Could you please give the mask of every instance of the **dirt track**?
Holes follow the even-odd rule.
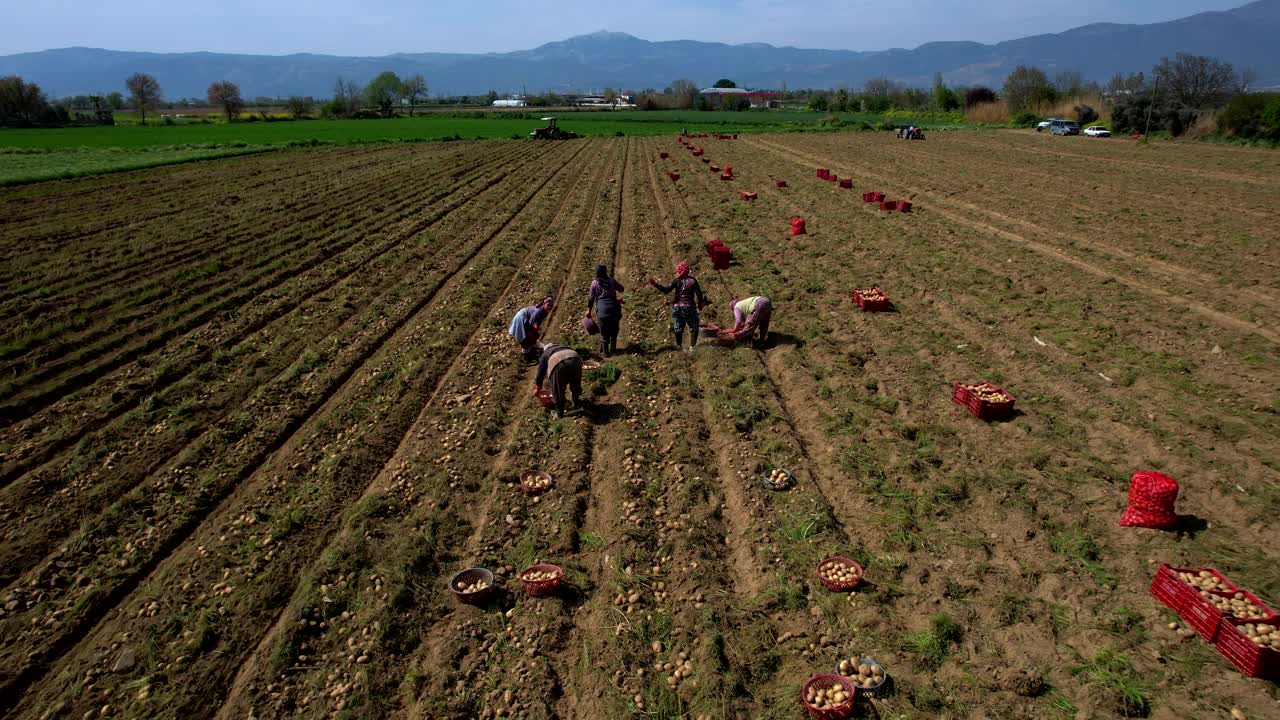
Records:
[[[1256,719],[1276,710],[1275,687],[1242,678],[1208,646],[1167,629],[1171,617],[1146,591],[1158,562],[1215,567],[1264,598],[1280,602],[1274,519],[1280,509],[1280,279],[1274,213],[1280,202],[1280,166],[1267,151],[1003,133],[950,133],[907,144],[877,133],[696,140],[737,178],[725,182],[670,138],[428,145],[253,157],[0,191],[0,256],[4,257],[0,336],[0,708],[6,717],[528,717],[800,717],[799,683],[853,653],[876,657],[896,680],[893,694],[875,701],[880,717],[1112,717],[1122,711],[1116,687],[1138,687],[1153,718],[1222,717],[1234,705]],[[595,411],[555,421],[536,405],[505,328],[513,312],[548,292],[560,298],[549,335],[595,352],[579,323],[595,263],[608,263],[627,288],[620,354],[585,380]],[[688,258],[713,302],[703,320],[730,321],[729,298],[764,293],[778,306],[768,350],[701,346],[691,355],[672,351],[668,308],[646,279],[668,280],[675,261]],[[1155,468],[1181,481],[1185,532],[1119,529],[1129,474]],[[1018,418],[985,425],[951,402],[951,382],[994,380],[1018,397]],[[444,585],[455,571],[480,564],[498,572],[504,591],[488,610],[456,605]],[[827,593],[812,576],[818,559],[839,552],[865,565],[869,583],[853,595]],[[523,597],[514,573],[540,559],[564,566],[572,589],[545,600]],[[851,288],[875,285],[889,293],[897,312],[863,315],[848,301]],[[523,469],[547,470],[557,485],[535,501],[514,484]],[[943,613],[962,629],[932,655],[920,635]],[[880,212],[857,197],[867,189],[914,201],[911,214]],[[785,494],[763,489],[758,474],[773,465],[792,469],[800,482]],[[732,245],[735,266],[715,274],[701,246],[716,237]],[[852,191],[814,178],[814,166],[854,179]],[[787,237],[790,217],[806,217],[810,234]]]

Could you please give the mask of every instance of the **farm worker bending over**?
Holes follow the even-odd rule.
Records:
[[[731,301],[735,323],[731,331],[734,336],[735,341],[740,342],[753,339],[757,332],[759,337],[758,346],[763,346],[767,338],[772,311],[772,305],[770,299],[764,296],[752,296],[740,301],[735,299]]]
[[[572,393],[574,407],[580,407],[582,391],[581,382],[583,363],[577,352],[563,345],[548,344],[543,351],[539,360],[535,381],[534,396],[539,395],[545,380],[549,379],[550,391],[554,399],[556,417],[563,417],[566,400],[566,390]]]
[[[672,307],[673,331],[677,348],[682,348],[684,327],[688,325],[690,332],[690,352],[697,343],[700,329],[699,310],[706,305],[705,297],[696,279],[689,275],[688,263],[681,261],[676,268],[676,277],[671,284],[666,286],[658,284],[655,279],[650,279],[648,283],[664,294],[674,292]]]
[[[590,285],[587,312],[589,318],[594,307],[596,314],[596,321],[600,328],[602,353],[606,356],[615,351],[622,311],[620,296],[624,290],[622,284],[608,274],[606,266],[600,263],[595,269],[595,278]]]
[[[538,343],[543,322],[554,305],[554,298],[546,296],[537,304],[523,308],[516,313],[509,326],[508,332],[520,345],[525,362],[529,364],[537,363],[541,349]]]

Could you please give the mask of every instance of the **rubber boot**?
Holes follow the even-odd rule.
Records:
[[[699,335],[699,330],[691,330],[690,333],[691,338],[691,342],[690,346],[691,348],[696,346],[698,341]]]
[[[674,335],[675,341],[675,345],[678,349],[682,348],[683,344],[683,332],[675,332]]]

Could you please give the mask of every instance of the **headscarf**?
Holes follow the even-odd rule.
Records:
[[[689,271],[689,267],[687,261],[682,261],[677,264],[676,269],[676,273],[677,279],[683,278],[688,275]]]
[[[608,279],[608,275],[607,268],[604,264],[598,264],[595,268],[595,276],[597,279],[604,280]]]
[[[539,306],[547,307],[548,308],[554,305],[555,299],[553,296],[546,296],[540,301]]]

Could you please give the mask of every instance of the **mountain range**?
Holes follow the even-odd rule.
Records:
[[[1172,21],[1142,25],[1100,23],[992,44],[960,41],[927,43],[916,48],[873,51],[805,49],[757,43],[735,45],[687,40],[650,42],[625,33],[603,31],[509,53],[400,53],[377,57],[348,57],[314,54],[270,55],[132,52],[76,47],[0,56],[0,76],[15,74],[39,84],[51,97],[123,91],[125,76],[145,71],[157,77],[166,98],[203,97],[210,82],[226,79],[239,84],[245,97],[302,95],[329,96],[338,77],[363,83],[386,69],[403,76],[424,74],[433,95],[527,92],[588,92],[610,87],[632,90],[664,87],[677,78],[688,78],[705,87],[723,76],[750,88],[828,88],[843,84],[857,88],[868,78],[885,77],[910,85],[927,86],[940,71],[949,85],[998,85],[1017,64],[1035,65],[1052,74],[1066,70],[1079,71],[1086,80],[1104,81],[1118,72],[1148,71],[1163,57],[1182,52],[1212,56],[1256,73],[1255,86],[1280,86],[1280,0],[1259,0],[1232,10],[1202,13]]]

